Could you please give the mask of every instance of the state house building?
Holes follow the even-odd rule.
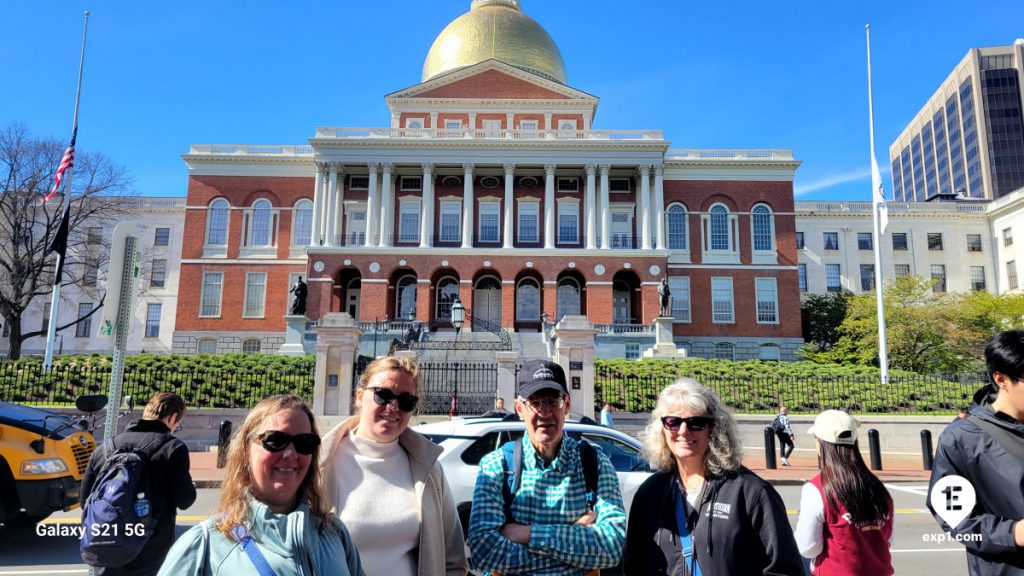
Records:
[[[305,145],[193,145],[185,156],[189,179],[174,346],[175,352],[274,351],[284,340],[289,287],[301,275],[310,286],[306,316],[313,322],[329,312],[349,312],[367,331],[419,321],[427,331],[450,330],[451,306],[457,297],[468,310],[466,328],[474,332],[502,327],[517,338],[565,315],[585,314],[596,327],[598,356],[634,357],[654,343],[653,321],[659,314],[658,284],[667,276],[673,297],[674,338],[695,357],[793,359],[801,340],[792,176],[800,164],[788,150],[673,150],[660,130],[617,130],[594,126],[598,97],[570,85],[559,49],[544,29],[523,12],[518,0],[474,0],[470,9],[441,32],[426,57],[421,82],[385,96],[392,123],[384,128],[319,127]]]

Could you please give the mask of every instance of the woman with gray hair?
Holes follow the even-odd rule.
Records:
[[[687,576],[729,574],[804,575],[804,570],[782,500],[774,488],[741,464],[741,450],[736,426],[731,414],[712,391],[692,379],[684,378],[662,390],[644,434],[645,451],[652,466],[658,470],[638,490],[631,505],[623,567],[626,576]]]

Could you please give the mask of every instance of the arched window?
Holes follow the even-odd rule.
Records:
[[[454,302],[459,296],[460,290],[459,281],[455,278],[450,276],[441,279],[437,284],[436,295],[435,319],[449,321],[451,320],[451,309]]]
[[[251,338],[243,340],[242,345],[242,353],[251,354],[255,354],[261,352],[261,341],[257,338]]]
[[[265,199],[260,199],[253,204],[251,226],[251,240],[250,245],[261,247],[271,246],[271,205],[269,201]]]
[[[581,305],[580,287],[577,281],[571,278],[565,278],[558,282],[557,291],[557,320],[561,320],[565,315],[580,315]]]
[[[311,244],[312,236],[312,223],[313,205],[311,201],[304,199],[296,203],[293,212],[292,244],[296,246],[307,246]]]
[[[516,318],[520,321],[539,321],[541,312],[540,286],[535,280],[528,278],[521,281],[516,290]]]
[[[414,320],[416,316],[417,281],[416,277],[412,275],[407,275],[400,278],[396,285],[395,320]]]
[[[760,360],[769,361],[774,361],[778,362],[781,358],[780,349],[779,345],[769,344],[762,344],[759,348],[759,356]]]
[[[686,210],[681,204],[672,204],[667,211],[667,222],[668,246],[670,250],[686,250],[688,245],[687,240],[687,215]]]
[[[197,346],[197,352],[201,354],[213,354],[217,353],[217,340],[214,338],[203,338],[198,341]]]
[[[717,204],[710,209],[710,249],[715,250],[726,251],[730,250],[729,217],[729,210],[721,204]]]
[[[218,198],[209,205],[207,213],[207,226],[206,245],[211,246],[226,246],[227,242],[229,207],[228,201],[222,198]]]
[[[735,348],[733,344],[725,342],[720,342],[715,345],[715,358],[723,360],[735,360]]]
[[[771,209],[767,205],[759,204],[752,211],[752,227],[753,251],[773,251],[774,245],[773,217]]]

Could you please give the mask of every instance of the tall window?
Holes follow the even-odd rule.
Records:
[[[892,233],[892,246],[894,251],[904,251],[908,250],[908,239],[906,233]]]
[[[762,205],[754,206],[752,213],[753,243],[753,250],[758,251],[773,251],[774,236],[772,211],[768,206]]]
[[[725,342],[715,344],[715,358],[721,360],[735,360],[735,348],[733,344]]]
[[[938,293],[943,293],[947,291],[946,282],[946,274],[945,265],[931,265],[930,269],[931,273],[931,277],[934,282],[933,287],[933,292]]]
[[[450,243],[459,242],[461,239],[461,203],[456,201],[441,201],[440,222],[440,237],[441,242]]]
[[[91,334],[91,317],[81,321],[76,326],[75,337],[89,337]],[[93,303],[80,303],[78,309],[78,319],[84,318],[93,310]]]
[[[89,227],[87,231],[87,245],[92,246],[101,244],[102,240],[102,227]]]
[[[839,240],[837,232],[823,232],[823,242],[824,250],[831,250],[829,251],[839,250]]]
[[[579,204],[567,202],[563,202],[558,204],[558,242],[566,244],[574,244],[579,242]]]
[[[396,293],[395,314],[396,320],[413,320],[416,316],[417,280],[415,276],[411,275],[407,275],[400,278],[396,285]]]
[[[711,282],[712,288],[712,299],[713,323],[734,323],[733,279],[730,277],[713,277]]]
[[[1018,288],[1018,282],[1017,271],[1014,259],[1006,263],[1007,276],[1009,289],[1014,290]]]
[[[263,318],[264,314],[267,272],[247,272],[246,277],[243,317],[250,318]]]
[[[895,276],[899,278],[909,277],[911,272],[909,264],[895,264]]]
[[[841,279],[841,269],[839,264],[826,264],[826,290],[829,292],[838,292],[842,290]]]
[[[365,244],[366,238],[366,214],[365,209],[354,210],[350,211],[346,207],[347,218],[346,237],[346,246],[361,246]]]
[[[166,282],[167,260],[165,259],[154,259],[151,264],[150,285],[151,288],[160,288],[164,287]]]
[[[307,246],[311,244],[312,240],[312,231],[313,209],[312,203],[308,200],[304,199],[296,203],[293,212],[292,244],[296,246]]]
[[[777,282],[776,278],[755,278],[756,304],[756,314],[758,323],[776,324],[779,322],[778,313],[778,303]]]
[[[710,211],[710,243],[709,241],[710,250],[727,251],[731,249],[729,227],[729,210],[724,206],[719,204],[712,207]]]
[[[872,233],[858,233],[858,250],[873,250],[873,242]]]
[[[943,250],[943,242],[942,233],[927,233],[928,250]]]
[[[875,270],[874,265],[868,264],[860,264],[861,290],[867,292],[874,290],[875,286]]]
[[[804,232],[796,232],[796,249],[800,250],[805,248],[805,239]]]
[[[806,264],[798,264],[798,278],[799,288],[800,292],[807,292],[808,288],[807,283],[807,269]]]
[[[154,246],[169,246],[170,228],[165,228],[159,227],[155,229],[154,242]]]
[[[158,338],[160,331],[160,325],[162,304],[158,303],[151,303],[147,305],[147,311],[145,331],[145,338]]]
[[[419,242],[420,216],[421,211],[419,202],[411,201],[401,201],[400,206],[399,231],[399,242]]]
[[[539,321],[541,309],[540,292],[540,288],[538,284],[535,280],[527,278],[521,281],[516,290],[516,318],[520,321]]]
[[[481,202],[479,205],[479,241],[482,243],[496,243],[500,241],[500,202]]]
[[[557,319],[560,320],[565,316],[570,315],[579,315],[581,312],[581,302],[580,287],[577,281],[571,278],[565,278],[558,282],[557,291]]]
[[[200,317],[219,317],[221,314],[221,302],[223,279],[223,272],[207,272],[203,274],[201,292]]]
[[[983,252],[982,243],[982,238],[980,234],[967,234],[967,250],[970,252]]]
[[[263,247],[271,246],[271,205],[269,201],[265,199],[260,199],[253,204],[249,245]]]
[[[1004,246],[1011,246],[1013,243],[1012,227],[1009,227],[1002,230],[1002,234],[1003,238]]]
[[[675,322],[691,322],[690,293],[690,277],[669,276],[669,288],[671,292],[672,300],[672,316]]]
[[[975,291],[984,291],[986,288],[985,273],[984,266],[970,266],[970,272],[971,288]]]
[[[518,238],[520,242],[527,243],[539,242],[538,220],[539,216],[539,203],[535,202],[520,202],[518,205]]]
[[[451,321],[451,310],[455,300],[459,297],[460,289],[459,281],[453,277],[445,277],[438,282],[436,292],[435,318],[438,320]]]
[[[672,204],[667,211],[667,220],[668,248],[671,250],[686,250],[688,246],[688,237],[687,214],[686,210],[681,204]]]

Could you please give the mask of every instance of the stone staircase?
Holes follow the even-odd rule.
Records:
[[[513,351],[518,355],[521,360],[544,358],[549,358],[548,351],[545,335],[541,333],[520,332],[511,334],[512,338]]]

